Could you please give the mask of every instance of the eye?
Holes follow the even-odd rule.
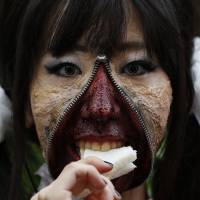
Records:
[[[124,73],[130,76],[137,76],[145,74],[150,72],[154,70],[157,66],[157,65],[151,63],[151,62],[143,60],[138,60],[130,62],[121,69],[121,73]]]
[[[46,66],[47,70],[51,73],[53,73],[61,76],[68,77],[72,77],[83,73],[81,71],[80,69],[76,64],[69,62],[63,62],[53,65]]]

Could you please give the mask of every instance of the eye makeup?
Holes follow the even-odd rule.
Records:
[[[120,69],[120,73],[124,73],[128,75],[132,75],[134,76],[138,75],[142,75],[146,73],[148,73],[155,70],[157,67],[158,69],[158,65],[155,64],[148,60],[135,60],[130,62],[129,62],[122,67]]]
[[[49,74],[55,74],[61,76],[68,77],[76,75],[82,74],[82,68],[80,64],[79,59],[75,58],[73,56],[58,58],[54,58],[50,61],[43,65]]]
[[[70,62],[61,62],[56,64],[55,64],[51,66],[50,67],[46,65],[45,67],[49,73],[54,74],[60,75],[63,76],[73,76],[75,75],[82,74],[82,72],[79,67],[75,64]]]

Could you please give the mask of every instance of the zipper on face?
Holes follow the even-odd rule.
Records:
[[[85,93],[91,84],[94,79],[94,78],[99,67],[100,63],[98,60],[99,59],[96,59],[92,72],[91,76],[90,76],[88,81],[84,87],[83,87],[81,91],[69,104],[64,110],[62,114],[62,115],[59,116],[57,121],[56,124],[52,130],[53,131],[50,131],[48,136],[47,149],[46,148],[47,152],[50,147],[51,149],[51,146],[54,135],[65,117],[65,116],[69,114],[72,108]]]
[[[109,61],[107,57],[104,55],[100,55],[98,56],[97,56],[93,69],[92,73],[88,81],[81,91],[70,103],[66,108],[62,114],[58,119],[57,123],[49,134],[48,138],[47,151],[51,148],[51,146],[54,135],[62,122],[66,115],[70,114],[70,112],[72,108],[85,93],[90,86],[95,77],[95,76],[100,65],[104,65],[111,80],[111,81],[114,85],[120,94],[123,98],[126,104],[127,103],[128,104],[134,113],[136,113],[136,115],[144,132],[147,139],[148,145],[150,146],[152,159],[153,161],[153,152],[151,146],[152,148],[152,144],[149,134],[150,136],[150,134],[145,124],[144,119],[138,107],[136,107],[127,95],[117,83],[114,78],[112,74],[112,71],[109,65]]]
[[[153,151],[151,147],[152,147],[152,142],[150,136],[150,134],[148,130],[144,121],[144,118],[138,107],[136,105],[135,106],[131,100],[132,99],[128,96],[127,95],[120,86],[115,80],[112,74],[112,71],[109,64],[109,63],[108,59],[106,62],[104,62],[106,68],[109,76],[112,82],[117,89],[118,91],[124,99],[125,103],[127,103],[135,114],[136,114],[137,118],[138,119],[143,130],[147,139],[147,141],[151,151],[152,160],[154,160],[153,158],[154,156]]]

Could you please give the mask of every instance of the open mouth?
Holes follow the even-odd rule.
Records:
[[[131,146],[135,150],[137,150],[137,155],[138,159],[134,163],[137,167],[134,171],[129,173],[129,174],[113,180],[114,185],[119,192],[121,192],[137,186],[141,184],[146,179],[149,174],[151,167],[152,157],[150,147],[144,133],[142,129],[138,129],[133,123],[127,122],[127,124],[131,124],[131,126],[127,127],[126,124],[118,122],[118,127],[114,121],[107,122],[107,125],[104,124],[102,134],[98,131],[94,132],[91,128],[96,129],[95,123],[89,122],[84,122],[80,123],[76,116],[79,116],[74,113],[74,117],[71,116],[68,121],[70,125],[64,128],[60,127],[58,131],[54,135],[52,142],[48,149],[48,161],[50,172],[55,179],[60,173],[64,167],[64,166],[73,161],[77,161],[81,158],[81,154],[85,149],[89,149],[101,151],[107,151],[111,149],[118,148],[124,146]],[[115,132],[111,129],[114,128]],[[125,118],[122,116],[123,120]]]
[[[88,83],[72,104],[67,107],[59,118],[57,125],[50,135],[47,152],[47,157],[49,169],[53,177],[56,178],[61,172],[66,165],[73,161],[77,161],[81,158],[81,154],[85,149],[89,149],[101,151],[106,151],[124,146],[130,146],[135,150],[137,150],[137,159],[134,163],[137,167],[136,169],[128,174],[112,180],[115,187],[119,192],[122,192],[137,186],[144,182],[151,170],[152,162],[152,154],[151,145],[146,127],[142,116],[140,113],[138,108],[130,102],[125,93],[123,93],[114,81],[107,65],[104,63],[107,67],[106,73],[110,76],[111,82],[116,88],[114,96],[116,101],[120,108],[120,112],[119,113],[108,118],[94,118],[89,117],[85,118],[85,115],[80,114],[85,102],[84,100],[85,94],[95,77],[91,77]],[[102,61],[99,61],[99,65],[96,65],[94,76]]]

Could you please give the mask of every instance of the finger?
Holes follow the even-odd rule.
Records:
[[[93,166],[88,164],[84,164],[80,162],[75,162],[66,166],[59,176],[57,180],[53,183],[54,185],[57,184],[64,189],[68,190],[72,190],[72,192],[76,185],[82,185],[83,188],[89,186],[95,190],[99,190],[105,187],[106,184],[97,169]]]
[[[108,162],[106,162],[98,158],[93,156],[90,156],[84,159],[79,160],[78,163],[82,163],[91,165],[95,166],[97,170],[101,173],[104,173],[109,171],[112,170],[113,166],[113,164]]]
[[[113,194],[113,193],[107,185],[104,189],[97,193],[93,192],[93,193],[90,194],[92,195],[87,196],[86,200],[112,200],[114,199]]]
[[[38,200],[38,194],[36,194],[30,199],[33,200]]]
[[[106,177],[102,175],[102,177],[107,184],[107,185],[113,193],[114,198],[117,199],[121,199],[121,195],[120,194],[115,188],[111,181]]]
[[[95,199],[102,200],[119,200],[121,199],[121,195],[115,190],[114,186],[111,181],[107,178],[105,176],[101,175],[104,180],[107,184],[106,186],[103,190],[95,191],[88,196],[87,195],[87,200],[97,200]]]
[[[107,185],[104,189],[96,193],[96,192],[91,193],[89,196],[87,196],[86,200],[115,200],[113,199],[119,200],[119,198],[116,198],[116,197],[112,189]]]

